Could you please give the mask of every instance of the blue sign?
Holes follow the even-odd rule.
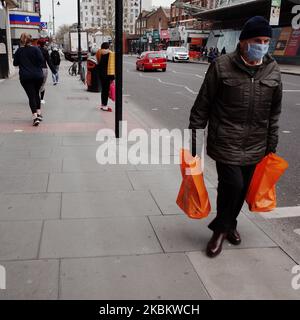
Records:
[[[48,29],[47,22],[41,22],[40,24],[40,28],[43,29]]]
[[[23,15],[15,14],[10,14],[10,24],[14,24],[29,25],[35,25],[40,26],[40,17],[38,16]]]

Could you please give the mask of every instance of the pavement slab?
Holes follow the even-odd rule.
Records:
[[[290,217],[292,218],[278,219],[279,218],[264,220],[266,221],[254,221],[258,226],[271,237],[274,242],[280,247],[292,258],[300,265],[300,235],[298,230],[300,226],[298,217]]]
[[[116,192],[105,192],[83,193],[69,193],[63,194],[62,201],[62,219],[75,218],[91,218],[112,217],[141,216],[159,215],[162,214],[148,191],[118,191]]]
[[[14,193],[33,193],[46,192],[48,180],[48,174],[26,174],[28,175],[10,176],[6,176],[0,175],[0,193],[7,193],[5,194]]]
[[[89,172],[108,171],[112,172],[117,171],[119,171],[136,170],[136,166],[129,164],[106,164],[104,165],[97,162],[96,158],[92,159],[84,159],[70,158],[66,158],[64,159],[63,160],[63,172],[80,172],[85,173]]]
[[[184,254],[153,254],[149,255],[124,257],[110,257],[87,259],[74,259],[62,260],[61,271],[61,299],[64,299],[121,300],[205,300],[210,299],[192,266]]]
[[[61,194],[53,194],[42,193],[38,194],[20,194],[0,195],[0,220],[14,221],[19,220],[40,220],[57,219],[60,217],[61,203]]]
[[[96,141],[96,134],[93,136],[73,136],[63,137],[62,145],[65,146],[98,146],[100,143]]]
[[[78,159],[90,159],[88,158],[96,159],[97,146],[87,146],[77,145],[79,146],[73,145],[75,146],[62,146],[54,147],[53,149],[52,156],[55,157],[63,158],[72,157]]]
[[[135,190],[149,189],[157,187],[166,188],[166,189],[178,186],[180,186],[181,181],[181,177],[180,170],[169,170],[167,171],[145,171],[129,172],[128,175],[130,179]]]
[[[26,134],[22,135],[7,135],[3,144],[4,147],[12,147],[16,149],[26,149],[34,145],[39,146],[37,145],[44,146],[42,145],[52,146],[56,146],[61,145],[62,141],[62,138],[53,136],[54,135],[47,135]]]
[[[48,220],[45,223],[40,253],[40,258],[87,257],[91,257],[115,255],[128,255],[137,254],[160,253],[162,250],[147,218],[130,217],[116,219],[112,218],[92,219],[68,220]]]
[[[24,174],[24,172],[29,173],[39,173],[62,172],[62,159],[34,159],[6,159],[0,160],[0,175],[9,175]]]
[[[58,300],[58,288],[59,268],[59,264],[58,260],[36,260],[34,261],[10,261],[1,263],[6,270],[6,290],[0,290],[0,300]]]
[[[220,256],[214,259],[207,258],[203,252],[196,252],[188,253],[188,256],[195,268],[205,287],[213,299],[220,300],[282,300],[300,300],[300,291],[294,290],[291,284],[293,278],[292,269],[296,263],[288,257],[283,251],[278,248],[256,248],[254,249],[228,250],[223,251]]]
[[[194,220],[182,215],[156,216],[149,217],[154,229],[165,252],[181,252],[205,250],[208,240],[212,237],[212,232],[207,227],[215,216],[215,214],[210,214],[209,217],[203,220]],[[273,247],[277,246],[272,240],[245,216],[241,215],[239,218],[239,224],[238,229],[242,238],[242,243],[238,246],[233,246],[225,240],[223,247],[225,249],[231,249],[269,247]]]
[[[42,228],[42,221],[10,221],[8,222],[0,222],[0,261],[7,260],[25,260],[36,259],[37,257]]]
[[[164,189],[159,187],[157,188],[151,188],[151,193],[156,202],[163,214],[163,215],[184,214],[184,212],[180,209],[176,203],[176,200],[179,192],[179,188],[172,188]],[[209,197],[212,209],[212,212],[216,212],[216,196],[217,198],[216,190],[211,188],[208,188]]]
[[[128,190],[128,191],[132,190],[131,184],[127,176],[126,172],[110,172],[102,171],[104,172],[90,173],[72,173],[50,174],[49,186],[48,187],[48,192],[78,192],[101,191]]]

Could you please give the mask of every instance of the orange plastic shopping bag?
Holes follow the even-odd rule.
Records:
[[[211,207],[209,199],[207,190],[204,182],[203,171],[201,168],[201,159],[198,157],[193,157],[191,153],[188,150],[182,149],[180,153],[181,161],[181,172],[183,180],[180,189],[177,199],[176,203],[189,217],[195,219],[199,219],[207,217],[211,210]]]
[[[288,167],[288,163],[285,160],[273,153],[271,153],[264,157],[262,161],[257,165],[249,187],[246,199],[250,211],[255,212],[266,212],[271,211],[276,208],[276,190],[275,186],[277,182],[282,175]]]

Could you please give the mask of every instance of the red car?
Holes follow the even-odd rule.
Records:
[[[140,57],[137,58],[136,65],[136,70],[142,70],[140,71],[151,70],[156,70],[160,69],[164,72],[166,71],[167,65],[167,60],[165,54],[161,52],[157,51],[146,51],[148,52],[143,52]]]

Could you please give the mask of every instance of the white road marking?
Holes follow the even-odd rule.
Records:
[[[283,90],[283,92],[300,92],[300,90]]]
[[[283,84],[291,85],[294,86],[299,87],[299,84],[297,84],[290,82],[283,81]]]
[[[135,65],[137,64],[131,62],[125,61],[124,63],[126,64]]]
[[[185,89],[189,92],[195,95],[198,93],[196,92],[195,92],[191,89],[188,87],[184,85],[168,82],[166,82],[162,80],[161,79],[156,77],[146,76],[140,73],[140,77],[145,78],[153,79],[163,84],[171,86],[180,87]]]
[[[300,229],[295,229],[294,232],[299,235],[300,235]]]
[[[14,132],[17,133],[23,132],[24,130],[19,129],[15,129]]]
[[[178,94],[184,96],[184,97],[192,100],[193,101],[195,101],[195,98],[185,94],[181,92],[175,92],[175,94]]]
[[[152,108],[152,111],[157,111],[159,109],[157,108]]]
[[[287,134],[291,133],[291,131],[282,131],[282,133],[286,133]]]
[[[131,97],[131,95],[129,94],[123,94],[123,97]]]
[[[300,103],[297,103],[296,106],[300,106]]]
[[[198,93],[194,91],[193,90],[186,86],[185,85],[185,89],[189,91],[191,93],[195,95]]]
[[[274,211],[265,213],[260,213],[260,215],[266,219],[276,219],[280,218],[299,217],[300,215],[300,206],[295,206],[297,207],[286,207],[276,208]]]
[[[175,70],[172,70],[173,73],[178,74],[182,74],[186,75],[193,76],[203,79],[204,77],[198,74],[189,73],[183,72],[179,72]]]

